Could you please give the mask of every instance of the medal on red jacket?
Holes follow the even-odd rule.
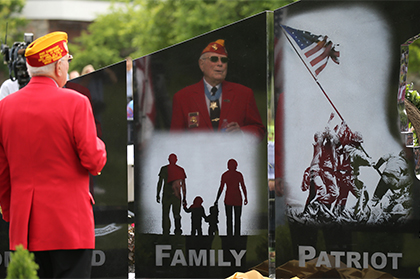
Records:
[[[190,128],[194,128],[199,126],[199,112],[192,112],[188,114],[188,127]]]

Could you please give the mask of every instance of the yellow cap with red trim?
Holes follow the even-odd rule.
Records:
[[[65,56],[68,52],[67,40],[68,36],[66,32],[56,31],[58,32],[53,32],[39,38],[34,41],[26,48],[25,55],[28,64],[34,67],[39,67],[47,65],[56,61]]]
[[[227,56],[227,51],[224,44],[224,40],[223,39],[219,39],[214,42],[209,43],[206,47],[202,52],[202,54],[206,53],[207,52],[212,52]]]

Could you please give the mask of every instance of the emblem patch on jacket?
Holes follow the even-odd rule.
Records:
[[[194,128],[199,126],[199,112],[192,112],[188,114],[188,127],[190,128]]]

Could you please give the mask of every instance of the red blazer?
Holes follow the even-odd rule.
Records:
[[[70,89],[59,88],[53,79],[46,77],[33,77],[27,86],[0,101],[0,202],[3,212],[3,219],[9,223],[10,249],[14,250],[17,245],[21,244],[30,251],[69,249],[93,249],[95,245],[93,208],[92,207],[93,199],[89,192],[89,172],[95,176],[101,171],[106,162],[106,152],[104,143],[96,136],[96,129],[91,107],[88,98]]]
[[[266,131],[261,119],[255,100],[252,89],[239,84],[225,81],[222,84],[222,101],[219,125],[219,131],[223,119],[227,119],[228,123],[233,122],[237,122],[243,131],[254,135],[260,139],[264,137]],[[173,96],[173,101],[171,127],[170,131],[181,131],[185,130],[200,131],[214,131],[211,124],[209,113],[206,102],[204,90],[204,81],[202,80],[199,82],[189,86],[179,91]]]

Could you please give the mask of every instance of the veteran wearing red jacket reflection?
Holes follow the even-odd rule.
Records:
[[[220,131],[233,132],[240,131],[251,134],[261,140],[264,136],[266,131],[261,119],[254,97],[253,91],[249,88],[239,84],[225,81],[228,64],[228,55],[224,44],[224,40],[219,40],[212,42],[203,50],[199,60],[199,66],[204,76],[202,80],[181,90],[174,95],[172,112],[171,131],[182,131],[186,130],[197,131]]]
[[[95,246],[94,219],[92,206],[93,199],[89,191],[89,174],[99,175],[106,162],[105,144],[97,137],[94,119],[89,99],[73,90],[61,88],[66,84],[68,68],[72,57],[68,52],[66,32],[53,32],[37,39],[27,47],[25,54],[31,80],[25,87],[0,101],[0,202],[3,219],[9,223],[10,250],[15,250],[19,244],[35,254],[35,260],[39,266],[38,277],[43,278],[89,278],[93,250]]]

